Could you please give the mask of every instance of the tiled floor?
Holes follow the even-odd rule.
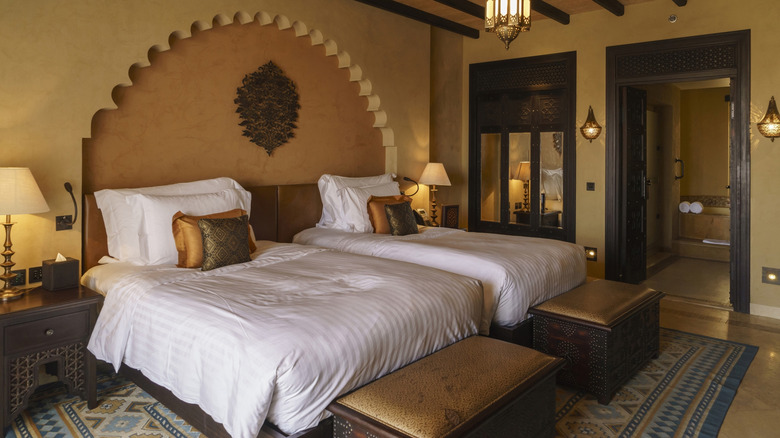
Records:
[[[780,320],[763,317],[742,314],[710,306],[705,306],[683,299],[672,296],[668,296],[661,301],[661,326],[684,331],[758,346],[759,350],[747,373],[729,410],[720,432],[719,438],[780,437]]]
[[[651,288],[662,291],[669,295],[703,301],[713,305],[731,308],[729,301],[730,279],[729,266],[728,262],[713,261],[681,257],[675,257],[673,261],[654,275],[648,277],[644,284]]]

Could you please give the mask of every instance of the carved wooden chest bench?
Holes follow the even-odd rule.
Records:
[[[607,404],[621,386],[635,374],[637,370],[659,354],[659,301],[665,294],[642,286],[605,280],[596,280],[580,286],[530,309],[529,313],[534,314],[534,348],[542,352],[567,359],[567,365],[558,373],[558,383],[570,385],[592,393],[601,404]]]
[[[331,403],[328,408],[334,415],[334,438],[361,437],[414,437],[427,438],[450,437],[552,437],[554,432],[555,394],[555,374],[563,365],[564,361],[519,345],[481,336],[473,336],[443,349],[352,392]]]

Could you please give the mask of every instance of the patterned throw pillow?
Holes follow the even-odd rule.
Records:
[[[199,219],[198,224],[202,234],[203,254],[202,270],[206,271],[233,264],[251,261],[248,240],[248,215],[243,215],[235,218],[207,219]]]
[[[248,213],[244,210],[240,209],[234,209],[228,211],[200,216],[196,216],[186,215],[180,211],[173,216],[172,223],[173,236],[178,254],[178,261],[177,266],[184,268],[201,268],[203,253],[202,240],[202,235],[197,223],[201,219],[237,218]],[[250,253],[255,251],[256,247],[250,227],[248,242]]]
[[[368,212],[370,221],[375,233],[382,234],[390,234],[390,229],[386,214],[384,207],[387,204],[396,204],[413,201],[410,197],[402,195],[396,195],[392,196],[371,196],[368,201]]]
[[[396,204],[386,204],[384,207],[387,218],[390,228],[390,234],[397,236],[401,236],[411,234],[417,234],[418,230],[416,220],[412,209],[408,202]]]

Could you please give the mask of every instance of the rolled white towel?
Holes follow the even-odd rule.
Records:
[[[703,209],[703,207],[702,203],[697,201],[690,204],[690,209],[689,209],[691,213],[698,214],[702,213]]]
[[[680,202],[679,207],[679,211],[683,213],[689,213],[690,211],[690,203],[686,201],[682,201],[684,202]]]
[[[716,245],[722,245],[727,246],[731,245],[729,240],[715,239],[703,239],[703,243],[711,244]]]

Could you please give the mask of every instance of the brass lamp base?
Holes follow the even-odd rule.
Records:
[[[27,293],[29,289],[8,288],[9,289],[3,289],[0,293],[0,301],[4,302],[13,301],[19,299],[23,297],[25,293]]]
[[[10,234],[13,223],[10,220],[10,215],[6,215],[6,222],[1,225],[4,225],[6,237],[4,245],[4,251],[0,255],[4,256],[4,261],[0,265],[4,271],[0,276],[0,284],[3,284],[0,294],[0,301],[5,302],[15,300],[21,298],[27,290],[21,289],[11,286],[11,281],[17,276],[10,271],[16,265],[11,259],[14,254]]]

